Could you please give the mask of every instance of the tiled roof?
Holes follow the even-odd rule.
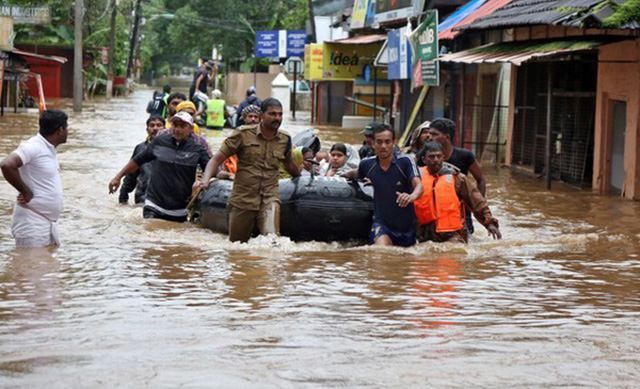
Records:
[[[604,18],[610,15],[613,11],[611,1],[605,0],[512,0],[510,3],[496,10],[492,13],[460,29],[479,29],[502,28],[531,25],[559,25],[579,27],[598,27]],[[633,28],[633,22],[622,28]]]

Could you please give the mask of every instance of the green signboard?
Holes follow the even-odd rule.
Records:
[[[412,34],[410,40],[415,53],[414,76],[414,82],[415,86],[426,85],[439,86],[439,63],[437,60],[439,52],[438,35],[437,27],[438,25],[438,10],[430,10],[426,12],[424,20]]]

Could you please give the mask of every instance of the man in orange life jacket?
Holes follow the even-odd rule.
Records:
[[[442,242],[451,240],[463,242],[467,242],[468,236],[464,223],[465,218],[463,202],[467,209],[471,210],[479,222],[486,227],[490,235],[496,239],[501,239],[501,233],[498,226],[498,220],[493,217],[486,201],[476,186],[461,173],[454,166],[444,162],[444,154],[443,147],[440,143],[431,141],[427,143],[417,156],[427,166],[420,168],[422,184],[424,189],[422,197],[415,201],[414,206],[418,223],[417,235],[419,242],[428,240]]]

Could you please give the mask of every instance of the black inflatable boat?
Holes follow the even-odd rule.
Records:
[[[371,227],[373,211],[373,191],[371,187],[339,177],[302,176],[294,179],[280,180],[279,185],[281,204],[281,234],[295,241],[367,241]],[[200,196],[197,212],[202,225],[216,232],[228,234],[227,219],[227,202],[231,193],[233,181],[223,180],[214,180]]]

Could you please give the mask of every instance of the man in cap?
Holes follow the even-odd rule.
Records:
[[[364,136],[363,144],[360,148],[358,152],[361,160],[368,157],[374,156],[375,152],[373,148],[373,130],[376,123],[369,123],[361,132]]]
[[[169,132],[165,132],[159,135],[140,153],[134,156],[109,183],[109,193],[114,193],[118,188],[122,178],[126,175],[135,171],[145,163],[154,161],[150,174],[150,179],[146,194],[143,211],[143,218],[158,218],[171,221],[182,222],[187,220],[187,205],[192,192],[192,187],[195,180],[197,167],[205,168],[209,160],[209,156],[204,147],[196,142],[192,136],[193,118],[186,112],[178,112],[171,119],[172,126]]]
[[[254,105],[260,108],[262,101],[257,97],[255,88],[256,87],[252,86],[247,90],[246,95],[247,97],[239,105],[237,111],[240,115],[237,124],[239,126],[245,124],[241,115],[244,109],[250,105]]]
[[[213,155],[211,151],[210,147],[206,138],[201,132],[199,126],[194,122],[191,136],[195,139],[194,140],[205,148],[210,158]],[[175,112],[185,112],[192,116],[195,122],[195,113],[196,109],[194,104],[189,101],[182,101],[175,106]],[[167,122],[167,129],[161,131],[161,133],[170,132],[171,125],[171,121],[169,119]]]
[[[214,89],[211,93],[211,98],[207,101],[206,106],[206,127],[218,130],[222,130],[224,126],[226,118],[229,116],[226,109],[226,103],[224,99],[222,99],[222,93],[219,89]]]

